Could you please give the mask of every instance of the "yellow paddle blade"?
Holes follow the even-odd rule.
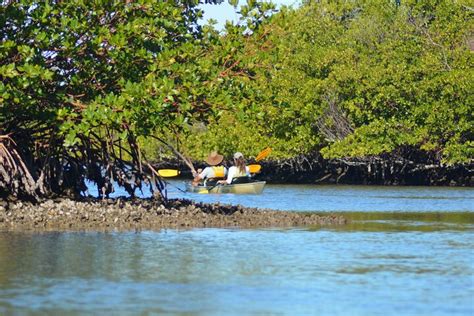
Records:
[[[258,154],[255,160],[258,162],[259,161],[265,158],[271,153],[272,149],[269,147],[267,147]]]
[[[261,169],[261,165],[255,164],[250,164],[252,165],[248,165],[250,173],[259,173]]]
[[[160,169],[159,168],[158,173],[161,177],[174,177],[179,175],[180,174],[179,170],[173,169]]]

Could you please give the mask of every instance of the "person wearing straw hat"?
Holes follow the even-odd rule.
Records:
[[[198,185],[204,179],[204,185],[215,185],[218,179],[222,179],[226,177],[227,173],[227,169],[222,164],[223,160],[223,156],[216,151],[212,151],[207,157],[206,162],[209,166],[203,170],[198,173],[193,174],[194,178],[192,183],[194,186]]]
[[[222,184],[243,183],[248,182],[250,178],[250,171],[248,166],[246,165],[243,154],[240,152],[236,152],[233,157],[235,166],[230,167],[228,172],[227,179],[223,180],[219,180],[218,183]]]

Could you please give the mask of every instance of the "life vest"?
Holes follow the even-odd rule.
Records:
[[[225,171],[224,166],[213,166],[212,169],[214,173],[214,178],[224,178],[225,176]]]

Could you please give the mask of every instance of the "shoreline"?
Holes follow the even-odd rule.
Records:
[[[260,164],[262,171],[254,177],[270,184],[308,184],[321,185],[332,184],[365,185],[412,186],[427,186],[474,187],[474,163],[446,165],[438,161],[425,160],[415,161],[400,158],[374,157],[370,159],[324,159],[318,154],[303,155],[290,159],[276,160],[268,159],[258,162],[249,160],[248,164]],[[178,169],[182,177],[191,178],[189,168],[181,161],[174,159],[169,159],[154,164],[157,169],[164,168]],[[194,167],[206,167],[205,163],[201,161],[193,161]]]
[[[305,212],[293,212],[228,205],[199,203],[184,199],[175,199],[164,202],[155,199],[129,199],[123,198],[99,200],[95,199],[73,200],[65,198],[43,201],[37,204],[19,201],[14,203],[0,202],[0,231],[121,231],[175,229],[210,228],[280,228],[343,225],[347,223],[347,219],[340,215],[327,214],[323,215]]]

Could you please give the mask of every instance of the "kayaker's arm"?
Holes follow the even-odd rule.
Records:
[[[227,184],[231,184],[233,179],[235,176],[236,170],[237,170],[235,166],[231,166],[228,171],[227,178],[223,180],[219,180],[218,183],[226,185]]]
[[[203,178],[201,175],[202,171],[203,170],[199,168],[197,171],[193,172],[193,178],[192,185],[194,186],[198,185]]]

